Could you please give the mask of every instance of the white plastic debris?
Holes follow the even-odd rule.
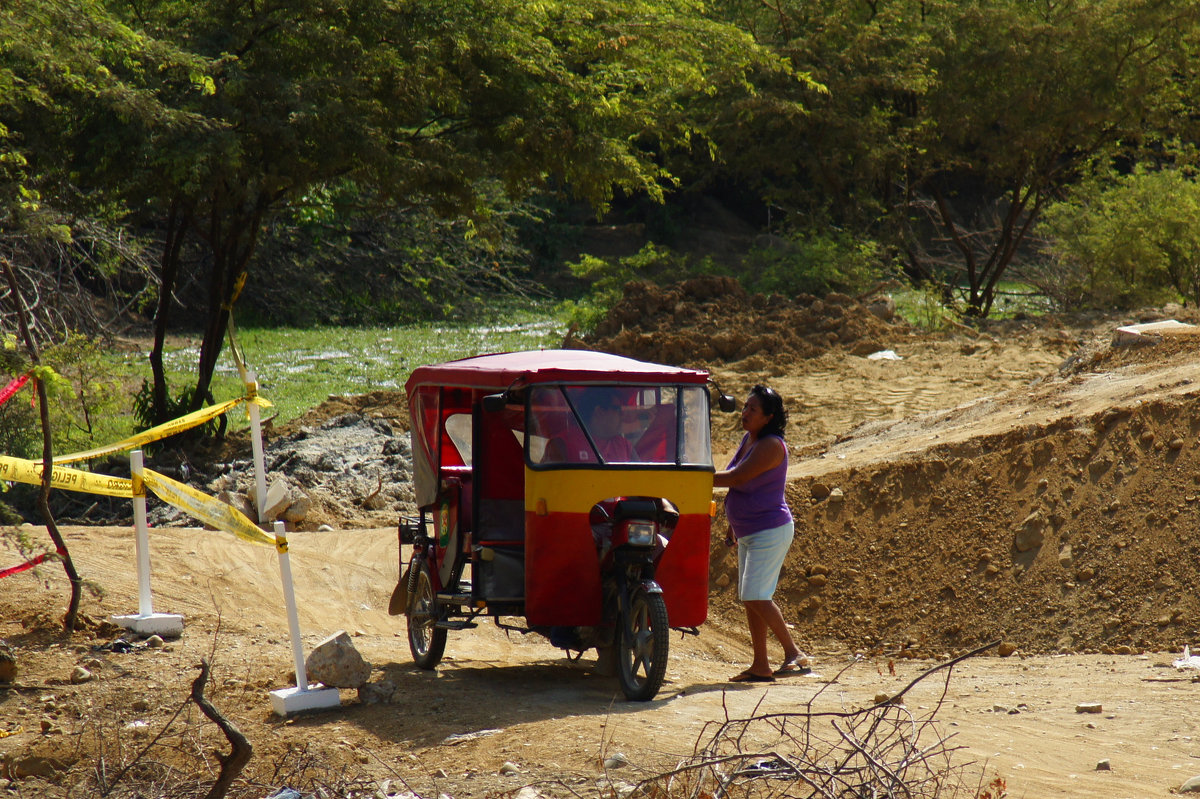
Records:
[[[1200,655],[1194,656],[1190,652],[1189,646],[1185,645],[1183,649],[1183,653],[1181,658],[1174,661],[1173,665],[1178,670],[1184,670],[1189,669],[1200,670]]]
[[[884,350],[872,353],[866,356],[868,360],[891,360],[895,361],[902,360],[902,356],[897,355],[893,350]]]

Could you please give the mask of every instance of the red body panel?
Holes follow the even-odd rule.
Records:
[[[602,599],[600,565],[587,514],[553,513],[543,516],[526,513],[526,617],[530,625],[593,626],[601,623]],[[710,520],[707,515],[682,515],[656,571],[656,581],[662,587],[670,624],[676,627],[694,627],[704,623],[707,614],[708,560]]]

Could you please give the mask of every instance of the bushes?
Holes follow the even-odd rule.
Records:
[[[1175,169],[1150,171],[1138,169],[1129,174],[1087,181],[1076,186],[1064,201],[1047,206],[1038,232],[1047,240],[1048,261],[1026,273],[1026,278],[1063,308],[1087,307],[1128,309],[1183,298],[1192,303],[1200,303],[1200,228],[1194,222],[1200,215],[1200,187],[1191,175]]]
[[[621,295],[625,284],[636,279],[665,284],[696,276],[720,274],[736,278],[749,293],[792,295],[804,294],[825,295],[833,290],[856,295],[891,274],[880,257],[877,243],[867,240],[856,240],[844,234],[808,231],[790,236],[760,236],[757,244],[734,267],[720,268],[710,258],[696,259],[650,242],[634,255],[616,259],[604,259],[588,255],[568,265],[574,275],[591,285],[590,294],[582,300],[564,303],[566,314],[579,331],[590,332]]]

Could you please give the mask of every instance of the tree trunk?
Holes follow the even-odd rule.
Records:
[[[53,452],[48,401],[44,380],[37,379],[36,385],[43,436],[43,468],[37,504],[51,538],[62,560],[71,588],[71,594],[67,612],[64,618],[64,627],[69,633],[75,629],[81,597],[82,582],[73,564],[73,560],[57,526],[49,505],[50,486],[53,470]],[[30,330],[16,275],[8,259],[0,259],[10,287],[21,333],[27,347],[32,364],[36,367],[40,366],[39,351]]]
[[[158,302],[154,319],[154,344],[149,356],[152,372],[152,424],[157,425],[169,421],[171,415],[168,411],[168,388],[163,361],[166,334],[169,324],[171,302],[178,273],[183,241],[192,217],[190,206],[185,206],[179,199],[172,202],[168,220],[166,236],[160,261],[160,282]]]
[[[209,244],[213,253],[213,267],[209,285],[209,304],[206,324],[198,363],[196,391],[192,397],[190,411],[200,410],[205,401],[212,402],[211,387],[212,379],[224,342],[230,316],[248,269],[248,265],[257,243],[257,235],[266,207],[266,201],[262,201],[254,211],[244,217],[239,217],[225,230],[215,219],[210,226]]]
[[[210,672],[210,665],[207,658],[202,658],[200,664],[200,673],[192,684],[191,699],[200,709],[202,713],[219,727],[232,747],[229,755],[215,753],[220,765],[218,777],[205,799],[221,799],[226,796],[234,781],[252,757],[253,747],[243,733],[216,708],[203,694]]]

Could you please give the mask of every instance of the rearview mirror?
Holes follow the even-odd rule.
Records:
[[[736,401],[733,396],[718,392],[718,406],[721,411],[726,412],[732,412],[736,410]]]
[[[500,412],[504,410],[507,402],[506,394],[503,393],[482,396],[481,403],[484,411],[491,413]]]

